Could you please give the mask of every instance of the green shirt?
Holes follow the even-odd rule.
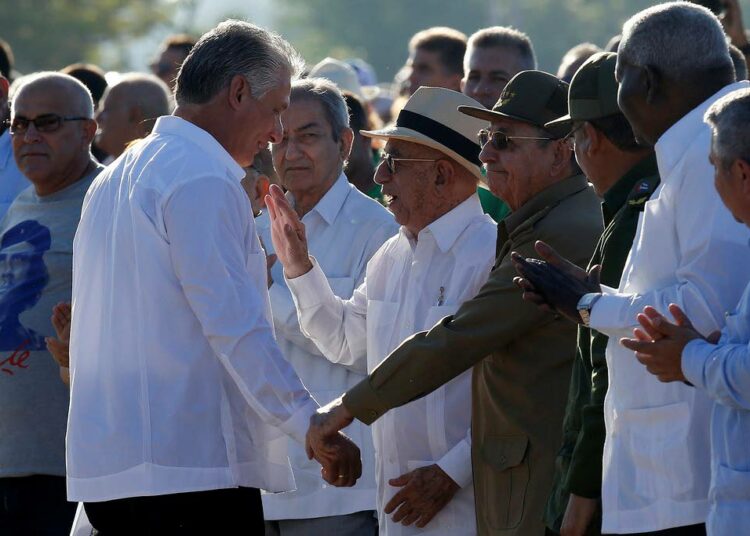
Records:
[[[477,191],[483,211],[491,217],[494,221],[498,223],[504,219],[510,212],[508,205],[498,198],[493,195],[490,191],[480,187]]]
[[[588,498],[599,498],[601,490],[603,449],[605,438],[603,407],[608,384],[608,374],[605,355],[608,338],[604,335],[581,325],[578,329],[578,350],[573,366],[563,427],[563,444],[556,459],[554,484],[546,507],[545,520],[548,527],[559,532],[570,494]],[[588,267],[602,264],[601,283],[611,287],[618,287],[623,269],[634,239],[639,217],[645,203],[659,184],[656,156],[652,154],[631,168],[604,196],[602,207],[605,229],[598,242]],[[598,527],[592,533],[598,534]]]

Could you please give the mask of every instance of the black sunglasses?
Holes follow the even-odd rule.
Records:
[[[30,123],[33,124],[37,131],[43,133],[50,133],[59,130],[64,122],[71,121],[83,121],[91,119],[87,117],[65,117],[55,114],[43,114],[33,119],[29,119],[22,116],[17,116],[5,123],[9,126],[9,131],[11,135],[15,135],[24,134],[28,129]]]
[[[491,143],[493,148],[497,150],[505,150],[510,146],[509,140],[553,140],[556,138],[544,137],[509,136],[501,131],[497,131],[491,132],[486,129],[479,130],[478,137],[479,143],[482,148],[488,143]]]

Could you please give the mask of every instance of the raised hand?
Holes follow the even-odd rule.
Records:
[[[279,185],[271,185],[270,192],[265,198],[271,223],[271,234],[274,247],[278,260],[282,263],[286,277],[292,279],[304,274],[311,270],[313,266],[309,256],[304,225],[285,197]]]
[[[325,481],[336,486],[352,486],[361,475],[361,462],[359,448],[340,431],[353,421],[353,417],[341,402],[340,398],[321,408],[310,419],[310,424],[306,437],[306,450],[308,458],[317,460],[322,466],[322,475]]]
[[[397,478],[389,480],[389,485],[401,488],[386,505],[384,510],[387,515],[393,513],[393,521],[407,526],[415,523],[418,528],[424,528],[441,509],[447,505],[461,487],[436,464],[432,464],[406,473]]]
[[[60,367],[69,368],[69,344],[71,320],[71,308],[69,303],[59,303],[53,307],[53,313],[51,320],[54,329],[56,333],[57,338],[49,337],[45,338],[47,348]]]

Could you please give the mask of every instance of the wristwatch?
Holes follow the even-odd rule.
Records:
[[[590,323],[590,316],[591,310],[596,301],[601,297],[601,293],[587,293],[582,296],[577,305],[577,309],[582,320],[583,326],[589,327]]]

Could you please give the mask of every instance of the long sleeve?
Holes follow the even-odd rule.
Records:
[[[248,243],[257,242],[254,236],[248,240],[248,233],[254,233],[252,226],[248,227],[248,210],[231,183],[213,177],[206,177],[193,180],[177,189],[166,201],[163,212],[172,263],[186,297],[219,361],[236,384],[246,401],[266,423],[277,427],[303,443],[309,417],[317,407],[292,368],[282,356],[276,344],[272,327],[265,315],[268,307],[265,295],[265,258],[261,250],[248,253]]]
[[[347,301],[336,296],[317,262],[313,258],[313,270],[297,278],[286,280],[293,297],[301,330],[303,334],[311,339],[323,355],[332,363],[344,365],[358,372],[367,372],[366,354],[366,342],[367,332],[366,313],[367,309],[366,282],[355,289],[352,297]]]
[[[725,406],[736,409],[750,410],[750,343],[736,344],[723,342],[725,337],[716,346],[701,339],[692,341],[683,349],[682,360],[683,372],[688,380],[697,388],[705,390],[712,399]]]

